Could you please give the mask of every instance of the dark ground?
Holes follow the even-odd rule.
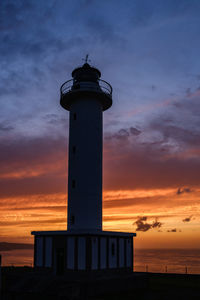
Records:
[[[13,267],[4,267],[2,271],[2,286],[3,288],[1,296],[3,300],[19,300],[45,299],[80,300],[93,299],[100,300],[104,299],[115,300],[141,299],[150,300],[165,299],[170,300],[174,299],[181,300],[191,300],[196,299],[200,300],[200,275],[180,274],[167,274],[145,273],[118,273],[117,271],[111,274],[99,273],[88,274],[84,273],[78,275],[75,273],[69,273],[62,276],[54,275],[50,272],[36,271],[32,268],[24,267],[25,268]]]

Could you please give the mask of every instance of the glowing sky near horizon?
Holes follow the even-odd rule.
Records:
[[[103,79],[111,83],[113,90],[113,106],[104,113],[104,151],[103,180],[104,195],[103,224],[104,230],[117,230],[137,232],[136,247],[200,248],[199,230],[200,214],[200,58],[200,2],[195,0],[163,0],[105,1],[87,0],[65,1],[1,0],[0,5],[0,97],[1,101],[0,120],[0,241],[17,242],[32,242],[31,230],[51,230],[66,229],[68,117],[68,113],[59,106],[59,88],[62,83],[71,78],[71,71],[82,63],[82,59],[88,53],[92,64],[101,70]]]

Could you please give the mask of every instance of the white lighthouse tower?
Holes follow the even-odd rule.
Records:
[[[52,268],[55,272],[60,274],[70,271],[91,271],[121,269],[133,271],[133,239],[134,233],[110,232],[102,231],[102,166],[103,130],[102,122],[103,112],[112,106],[112,88],[110,84],[100,79],[101,75],[99,70],[89,65],[86,58],[84,65],[75,69],[72,73],[72,78],[63,84],[60,90],[61,92],[60,103],[62,107],[70,112],[69,141],[68,186],[68,231],[48,231],[32,232],[35,237],[34,266],[41,268]]]
[[[92,67],[86,62],[82,67],[75,69],[72,73],[73,79],[68,81],[61,86],[61,103],[62,107],[70,111],[69,147],[68,182],[68,230],[102,230],[102,117],[103,111],[109,108],[112,104],[112,87],[104,81],[100,80],[101,73],[97,69]]]

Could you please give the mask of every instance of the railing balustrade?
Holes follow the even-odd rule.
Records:
[[[74,82],[74,80],[72,79],[67,81],[61,86],[60,91],[62,96],[69,92],[71,92],[77,90],[94,90],[96,91],[105,93],[111,96],[112,96],[112,89],[111,85],[107,82],[103,80],[99,79],[97,83],[95,82],[86,81],[85,83],[84,81],[78,82]]]

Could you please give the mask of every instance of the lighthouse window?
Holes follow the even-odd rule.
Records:
[[[75,188],[76,183],[75,180],[72,180],[72,188]]]
[[[77,153],[76,152],[76,146],[73,146],[72,149],[73,154]]]
[[[115,254],[115,244],[113,242],[111,245],[111,251],[113,257]]]
[[[76,120],[77,116],[75,112],[73,115],[73,119]]]
[[[71,225],[73,225],[75,222],[75,216],[73,215],[71,215],[70,220]]]

